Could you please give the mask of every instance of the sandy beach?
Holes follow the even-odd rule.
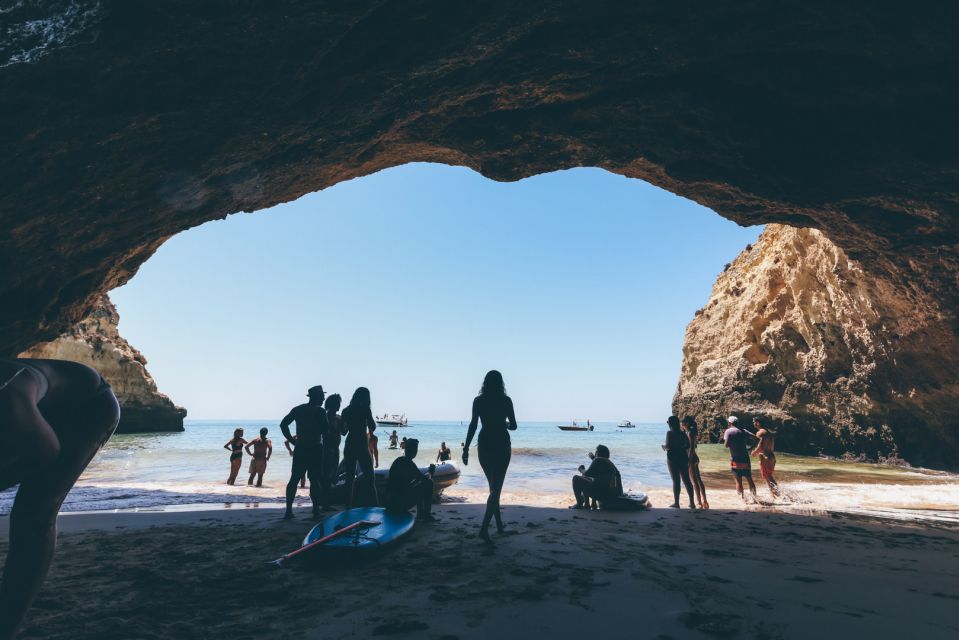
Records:
[[[513,534],[497,537],[495,547],[483,546],[474,536],[483,508],[481,504],[448,502],[437,506],[438,524],[419,524],[403,543],[373,563],[347,569],[306,570],[271,566],[266,562],[296,547],[311,525],[304,508],[293,521],[284,522],[273,506],[61,514],[58,558],[20,634],[24,638],[356,638],[390,636],[442,639],[465,638],[591,637],[603,626],[611,638],[955,638],[959,627],[954,613],[959,599],[959,528],[948,522],[914,523],[840,513],[804,513],[754,505],[745,508],[732,491],[713,491],[713,510],[696,512],[660,508],[669,502],[665,492],[653,492],[654,509],[637,513],[575,512],[559,506],[506,505],[503,512]],[[0,553],[5,556],[7,521],[0,521]]]

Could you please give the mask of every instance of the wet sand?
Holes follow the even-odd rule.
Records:
[[[311,571],[267,565],[267,561],[297,546],[311,524],[302,509],[297,520],[282,522],[279,509],[254,507],[201,511],[108,512],[61,515],[58,558],[20,636],[26,638],[364,638],[374,636],[444,639],[465,638],[593,638],[598,626],[608,626],[610,638],[955,638],[959,632],[959,529],[948,523],[907,523],[856,515],[792,512],[755,505],[744,508],[732,491],[713,491],[713,509],[705,513],[660,508],[668,502],[665,492],[653,492],[654,509],[639,513],[577,512],[555,507],[507,506],[503,512],[514,534],[497,538],[495,547],[483,546],[474,536],[483,505],[450,502],[436,507],[440,523],[417,526],[403,544],[373,563],[346,570]],[[0,555],[5,555],[7,522],[0,518]]]

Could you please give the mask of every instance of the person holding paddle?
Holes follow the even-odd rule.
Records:
[[[286,488],[286,508],[284,519],[294,518],[292,508],[298,484],[305,473],[310,477],[310,493],[313,509],[313,518],[319,518],[324,481],[323,476],[323,463],[324,455],[322,439],[329,427],[327,412],[324,408],[325,393],[322,386],[318,385],[308,389],[308,403],[296,406],[281,421],[280,428],[284,436],[294,447],[291,476]],[[296,435],[292,435],[289,426],[296,422]]]
[[[511,457],[511,441],[508,431],[516,430],[517,426],[512,401],[505,391],[505,385],[500,371],[490,370],[485,377],[479,395],[473,400],[472,415],[462,455],[463,464],[468,466],[470,445],[476,432],[478,423],[482,421],[482,427],[478,439],[479,458],[480,464],[487,479],[490,491],[484,516],[478,536],[487,543],[492,543],[488,530],[491,520],[495,517],[498,532],[502,534],[505,530],[500,511],[500,497]]]

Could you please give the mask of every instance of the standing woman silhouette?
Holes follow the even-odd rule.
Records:
[[[359,464],[363,475],[363,481],[366,485],[374,506],[378,504],[378,498],[376,493],[373,463],[370,452],[368,434],[375,432],[376,424],[371,411],[371,399],[369,389],[360,386],[354,393],[349,404],[341,415],[342,432],[346,437],[343,456],[346,474],[346,510],[352,509],[353,503],[353,491],[357,464]]]
[[[478,420],[483,423],[478,439],[479,461],[488,482],[490,491],[485,512],[478,536],[486,542],[492,542],[488,530],[491,519],[496,517],[497,531],[501,534],[504,530],[500,509],[500,497],[511,457],[511,441],[508,432],[517,428],[512,400],[506,394],[502,373],[493,369],[486,374],[479,394],[473,401],[472,413],[462,457],[464,465],[468,465],[470,446],[477,428]]]

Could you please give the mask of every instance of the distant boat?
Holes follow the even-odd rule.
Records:
[[[635,428],[636,426],[635,424],[628,420],[624,420],[618,424],[617,427],[620,428]]]
[[[381,417],[375,417],[376,424],[383,426],[388,426],[405,427],[409,425],[405,414],[400,415],[398,414],[385,414]]]
[[[594,428],[588,419],[586,425],[580,425],[574,420],[571,425],[557,425],[560,430],[567,431],[592,431]]]

